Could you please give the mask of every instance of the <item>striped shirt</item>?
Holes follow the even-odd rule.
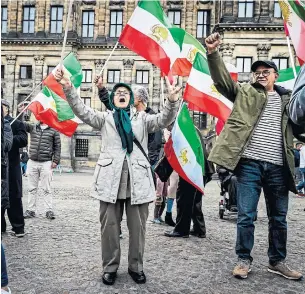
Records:
[[[281,110],[282,102],[280,97],[277,92],[268,92],[268,99],[267,104],[261,117],[254,131],[251,139],[249,143],[244,152],[242,157],[263,161],[269,162],[278,165],[283,165],[283,143],[281,123],[282,121]]]

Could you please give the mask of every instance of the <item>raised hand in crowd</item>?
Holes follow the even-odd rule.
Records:
[[[104,88],[103,81],[103,80],[102,76],[96,76],[94,80],[94,84],[96,85],[98,89],[100,89]]]
[[[207,47],[208,53],[209,54],[213,53],[217,49],[221,42],[220,34],[218,33],[213,33],[205,39],[205,43]]]
[[[182,87],[183,86],[180,86],[176,85],[177,79],[178,78],[174,78],[174,80],[172,84],[170,82],[168,78],[169,77],[165,77],[166,82],[168,90],[168,100],[171,102],[175,102],[179,100],[179,92],[181,91]]]

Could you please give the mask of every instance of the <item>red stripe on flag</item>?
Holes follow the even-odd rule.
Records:
[[[188,84],[187,83],[184,95],[184,100],[191,103],[190,105],[194,104],[201,112],[205,112],[222,120],[225,121],[227,120],[231,113],[231,109],[229,107],[219,100],[204,93],[199,91],[193,87]]]
[[[218,119],[218,120],[215,127],[216,132],[218,136],[219,136],[225,124],[222,120]]]
[[[171,136],[170,138],[166,143],[164,147],[164,151],[168,160],[168,161],[172,167],[179,175],[182,178],[193,186],[203,194],[204,194],[204,191],[192,182],[187,176],[183,170],[181,166],[173,148],[173,142]]]
[[[32,111],[36,118],[38,120],[44,123],[62,133],[67,136],[71,137],[75,132],[77,128],[78,125],[79,124],[71,120],[64,121],[62,122],[58,121],[57,114],[51,109],[44,109],[44,108],[38,101],[34,101],[29,107],[29,110]]]
[[[170,59],[165,52],[162,47],[160,47],[158,43],[153,40],[149,37],[143,34],[129,25],[127,24],[124,29],[119,39],[120,43],[134,52],[145,58],[147,60],[151,62],[156,66],[160,68],[162,72],[163,72],[167,75],[170,69]]]
[[[171,73],[174,75],[183,76],[189,76],[190,73],[192,68],[192,64],[185,58],[178,58],[174,63],[171,69]]]
[[[43,79],[43,84],[49,88],[51,90],[57,94],[57,95],[66,100],[66,98],[62,88],[62,85],[55,80],[55,78],[51,72],[44,81]]]

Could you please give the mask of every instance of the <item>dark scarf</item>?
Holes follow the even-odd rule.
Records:
[[[127,85],[123,83],[120,83],[115,85],[110,96],[110,105],[114,111],[113,115],[116,128],[118,132],[121,139],[122,144],[122,148],[125,150],[126,149],[128,154],[130,154],[133,150],[133,140],[134,136],[129,115],[130,115],[130,105],[134,105],[134,97],[131,88]],[[115,106],[113,101],[114,97],[114,93],[118,87],[124,87],[130,91],[130,100],[127,108],[123,109]]]

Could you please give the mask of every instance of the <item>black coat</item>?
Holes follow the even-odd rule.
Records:
[[[9,193],[8,174],[9,162],[8,157],[8,153],[12,146],[13,142],[13,134],[11,128],[11,127],[8,121],[4,119],[3,114],[2,107],[1,109],[1,209],[5,209],[9,208]]]
[[[27,146],[28,142],[27,134],[23,122],[16,120],[11,126],[13,134],[13,144],[11,149],[9,152],[9,198],[22,198],[22,177],[20,163],[20,156],[19,149]],[[14,119],[10,116],[9,116],[4,117],[11,123]]]

